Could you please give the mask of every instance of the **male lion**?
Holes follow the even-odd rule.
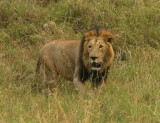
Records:
[[[40,54],[39,59],[37,64],[36,73],[38,72],[40,68],[40,64],[42,64],[45,68],[45,72],[49,82],[50,81],[56,82],[58,78],[59,75],[64,78],[73,81],[73,82],[75,86],[81,93],[85,93],[84,82],[89,79],[90,79],[92,83],[93,87],[98,87],[102,82],[106,80],[109,69],[114,57],[114,52],[112,46],[112,44],[114,37],[106,28],[100,27],[95,27],[85,32],[83,37],[81,41],[79,40],[58,40],[51,42],[47,44],[40,50]]]

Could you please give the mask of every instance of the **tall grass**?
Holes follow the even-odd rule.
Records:
[[[55,1],[47,0],[34,0],[30,1],[18,0],[1,0],[0,3],[0,122],[84,122],[160,122],[160,99],[159,95],[160,91],[160,41],[159,37],[160,31],[159,19],[160,7],[159,9],[160,3],[158,0],[141,0],[137,1],[129,0],[96,0],[91,2],[90,0],[66,0]],[[30,85],[33,83],[34,73],[39,49],[47,42],[56,39],[81,39],[84,31],[96,25],[106,26],[115,35],[114,50],[117,52],[106,85],[102,85],[100,89],[93,92],[88,81],[86,85],[87,94],[83,96],[79,95],[72,82],[62,79],[56,88],[54,93],[51,93],[47,90],[40,92],[33,92]]]

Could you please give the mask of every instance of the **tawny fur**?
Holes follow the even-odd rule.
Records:
[[[87,79],[91,78],[96,85],[99,85],[96,83],[101,83],[103,78],[106,78],[110,66],[113,60],[114,56],[114,52],[112,46],[112,44],[114,37],[109,31],[104,28],[98,27],[96,27],[84,33],[84,36],[82,40],[56,40],[52,42],[46,44],[40,51],[39,60],[38,60],[36,72],[38,73],[41,64],[44,68],[48,81],[57,81],[58,76],[60,76],[68,80],[74,81],[73,82],[76,87],[80,92],[84,93],[84,83]],[[100,67],[96,75],[94,74],[95,72],[91,64],[92,62],[95,62],[99,63],[103,62],[102,66]],[[91,56],[95,56],[98,58],[94,61],[92,59],[91,60]],[[92,45],[92,49],[88,49],[90,45]],[[100,48],[100,46],[101,45],[104,47]],[[97,77],[94,76],[99,76],[97,80]]]

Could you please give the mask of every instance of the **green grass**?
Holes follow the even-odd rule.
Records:
[[[30,1],[14,0],[1,0],[0,3],[0,122],[85,122],[97,122],[101,123],[110,122],[160,122],[160,41],[159,37],[160,31],[159,19],[160,7],[160,2],[156,0],[141,0],[137,1],[129,0],[109,0],[107,1],[103,0],[91,2],[88,0],[81,0],[77,1],[73,0],[68,1],[62,0],[56,2],[49,0],[34,0]],[[54,93],[50,93],[47,89],[40,92],[36,91],[32,91],[31,86],[34,79],[34,75],[39,49],[46,43],[51,40],[58,39],[81,39],[83,32],[95,25],[100,25],[108,27],[108,29],[112,31],[115,36],[114,49],[116,54],[106,85],[102,85],[100,89],[93,92],[88,81],[86,85],[87,94],[83,96],[79,95],[74,86],[73,83],[62,79],[56,88]]]

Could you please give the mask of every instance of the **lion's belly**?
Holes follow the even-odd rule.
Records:
[[[71,43],[67,45],[67,43],[63,44],[64,43],[57,43],[55,47],[54,48],[53,58],[55,60],[53,61],[56,68],[58,74],[62,77],[68,80],[72,80],[71,81],[73,80],[73,76],[75,67],[75,60],[77,56],[79,45],[79,43],[72,43],[71,45]]]
[[[57,70],[60,76],[68,80],[72,81],[73,79],[73,71],[72,70],[68,70],[71,68],[67,69],[63,69],[63,71],[61,68]]]
[[[69,80],[73,80],[74,67],[74,63],[72,63],[68,61],[63,59],[63,60],[60,58],[58,58],[59,62],[55,62],[57,63],[55,64],[58,74],[62,77]]]

